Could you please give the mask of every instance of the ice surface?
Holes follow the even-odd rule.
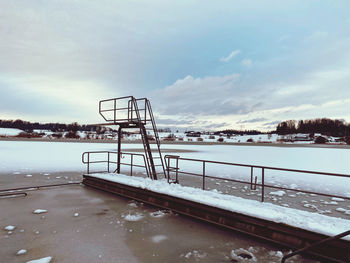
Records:
[[[25,263],[50,263],[52,259],[52,257],[50,256],[48,257],[47,257],[39,259],[28,261]]]
[[[168,184],[166,180],[161,180],[153,181],[148,178],[132,177],[120,174],[95,174],[91,176],[116,182],[131,186],[149,190],[155,192],[169,195],[220,208],[230,211],[241,213],[263,219],[296,227],[314,232],[331,236],[336,235],[349,229],[350,220],[326,216],[321,214],[284,207],[268,203],[264,203],[254,200],[250,200],[238,197],[223,194],[211,191],[206,191],[196,188],[188,187],[175,184]],[[130,216],[131,221],[135,220],[139,216]],[[350,240],[348,236],[346,239]]]

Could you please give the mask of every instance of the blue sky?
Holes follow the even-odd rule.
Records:
[[[304,119],[325,117],[350,120],[350,1],[175,1],[117,1],[113,0],[89,1],[31,1],[0,1],[0,119],[21,119],[43,122],[51,121],[89,123],[101,122],[97,112],[98,100],[113,97],[132,95],[139,97],[147,97],[151,100],[159,126],[177,129],[195,129],[199,130],[235,128],[268,130],[274,128],[279,121],[290,119]]]

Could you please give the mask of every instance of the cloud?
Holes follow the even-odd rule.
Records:
[[[278,124],[282,122],[279,120],[277,121],[268,122],[261,125],[264,126],[269,126],[269,127],[278,125]]]
[[[255,119],[250,119],[242,121],[237,122],[238,124],[249,123],[253,123],[265,121],[268,119],[265,118],[253,118]]]
[[[253,61],[250,59],[245,58],[245,60],[244,58],[241,62],[242,65],[248,68],[251,68],[253,64]]]
[[[222,62],[227,62],[231,60],[232,58],[241,53],[241,51],[237,49],[237,50],[232,51],[227,57],[223,57],[219,60]]]
[[[193,116],[198,115],[204,116],[207,115],[225,115],[249,112],[260,104],[254,101],[254,96],[241,96],[249,91],[242,89],[239,84],[239,74],[233,74],[225,76],[210,76],[202,78],[195,78],[189,75],[183,79],[179,79],[173,84],[162,89],[155,90],[152,95],[152,101],[157,104],[159,113],[167,115],[179,115],[184,114]]]

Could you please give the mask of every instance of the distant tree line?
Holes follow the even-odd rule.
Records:
[[[280,135],[299,133],[307,133],[311,134],[320,133],[324,135],[339,137],[342,137],[350,135],[350,125],[345,123],[341,120],[334,120],[326,118],[321,119],[303,120],[299,120],[298,123],[294,120],[289,120],[279,123],[276,129],[276,133]]]
[[[16,128],[30,133],[34,130],[49,130],[53,132],[71,132],[75,133],[78,131],[93,131],[99,133],[103,133],[107,129],[104,127],[93,125],[80,125],[76,122],[70,124],[54,123],[42,123],[34,122],[34,123],[18,119],[16,120],[0,120],[0,128]]]

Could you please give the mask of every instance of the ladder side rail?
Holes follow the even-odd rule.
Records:
[[[160,146],[160,143],[158,131],[156,125],[153,114],[152,108],[150,103],[148,99],[147,101],[147,106],[148,112],[150,116],[150,121],[151,119],[152,126],[155,136],[155,137],[158,147]]]
[[[138,108],[137,101],[134,97],[132,100],[132,104],[133,103],[136,115],[139,126],[142,139],[147,162],[150,172],[152,179],[157,179],[156,173],[153,161],[151,150],[149,144],[148,138],[147,137],[147,133],[141,119],[140,114]]]
[[[146,100],[146,101],[148,112],[150,116],[151,121],[153,130],[155,135],[155,138],[157,146],[158,153],[161,161],[162,171],[165,178],[166,178],[166,174],[165,170],[164,163],[161,152],[160,145],[160,141],[158,132],[154,118],[152,108],[150,103],[149,100]]]

